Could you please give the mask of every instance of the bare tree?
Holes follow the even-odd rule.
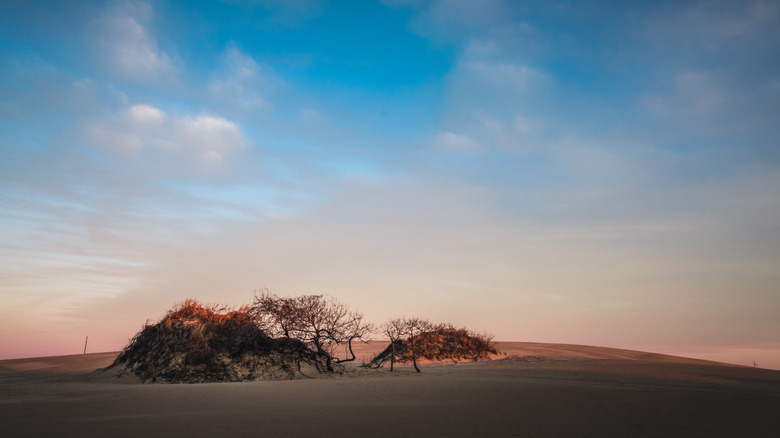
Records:
[[[390,344],[381,352],[376,355],[366,366],[378,368],[390,359],[392,372],[396,358],[405,361],[412,361],[416,370],[421,372],[416,362],[418,356],[430,360],[465,359],[478,360],[488,358],[497,352],[490,336],[481,334],[475,334],[464,328],[457,329],[450,324],[444,323],[434,325],[419,318],[396,318],[388,321],[382,327],[384,332],[390,339]]]
[[[421,372],[416,362],[415,336],[420,334],[422,332],[428,330],[432,327],[432,324],[425,320],[415,317],[410,318],[404,318],[402,321],[402,325],[403,331],[409,334],[409,339],[411,346],[413,364],[416,371],[419,373]]]
[[[338,363],[354,361],[356,356],[353,350],[353,341],[368,342],[371,334],[377,330],[374,325],[363,320],[363,314],[351,311],[346,319],[338,329],[334,341],[338,344],[346,343],[346,349],[351,357],[337,360]]]
[[[399,318],[388,320],[383,326],[384,333],[389,337],[391,344],[390,369],[391,373],[394,369],[394,364],[396,353],[396,345],[403,336],[405,332],[404,327],[404,319]]]
[[[333,301],[329,303],[322,295],[304,295],[297,298],[300,319],[297,332],[301,340],[314,347],[315,352],[326,359],[326,366],[328,371],[334,371],[332,366],[333,356],[328,345],[333,341],[336,328],[349,311],[343,304]]]
[[[358,312],[352,311],[345,305],[332,297],[324,295],[305,295],[292,298],[282,298],[265,290],[256,295],[254,306],[257,323],[271,334],[294,338],[303,342],[320,356],[326,359],[327,371],[334,371],[332,363],[335,359],[337,363],[354,360],[355,356],[352,347],[352,342],[356,340],[366,341],[368,336],[374,329],[373,325],[363,321],[363,315]],[[334,358],[333,350],[339,345],[346,345],[351,358],[340,359]]]
[[[284,297],[280,297],[272,293],[267,289],[264,288],[256,291],[252,308],[257,325],[270,336],[275,338],[282,337],[293,338],[300,321],[300,310],[295,298]]]

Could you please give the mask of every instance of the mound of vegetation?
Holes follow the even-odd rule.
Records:
[[[281,297],[265,289],[256,291],[253,305],[230,309],[211,305],[203,305],[191,298],[173,308],[158,323],[144,325],[111,365],[98,373],[113,376],[134,375],[147,382],[188,383],[296,378],[331,372],[343,372],[347,370],[344,363],[355,361],[353,342],[367,342],[378,327],[364,320],[362,313],[353,310],[333,297],[325,295],[304,295],[296,297]],[[448,324],[434,325],[419,318],[396,318],[389,321],[381,327],[391,341],[389,346],[366,366],[377,368],[389,359],[391,372],[395,361],[412,362],[418,373],[417,359],[437,361],[486,359],[497,353],[489,336],[475,334],[464,328],[458,329]]]
[[[389,323],[387,331],[391,338],[391,344],[368,364],[372,367],[378,367],[390,360],[392,369],[393,362],[411,362],[416,365],[416,360],[445,361],[455,361],[466,360],[475,361],[487,359],[497,353],[490,336],[472,333],[465,328],[456,328],[449,324],[432,325],[426,322],[418,320],[396,320]],[[410,335],[405,338],[398,336],[405,332]]]
[[[324,358],[312,351],[300,340],[286,338],[272,339],[257,325],[251,308],[244,306],[237,309],[229,309],[203,305],[194,300],[187,300],[169,312],[156,324],[147,324],[136,335],[107,369],[118,370],[120,375],[129,372],[148,382],[190,383],[294,378],[320,373],[327,369]]]

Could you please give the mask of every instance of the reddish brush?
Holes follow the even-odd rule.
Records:
[[[440,324],[414,336],[415,354],[418,359],[437,361],[458,360],[478,360],[485,359],[498,352],[492,344],[492,338],[486,335],[472,333],[465,328],[456,328],[449,324]],[[379,367],[385,362],[390,360],[394,350],[396,362],[412,362],[411,338],[395,340],[395,345],[390,345],[368,364],[373,367]]]
[[[323,362],[302,343],[291,340],[275,340],[266,335],[256,324],[248,306],[231,309],[214,305],[203,305],[195,300],[188,299],[170,311],[157,324],[146,324],[119,355],[111,367],[121,366],[147,381],[179,382],[235,381],[268,378],[292,378],[300,372],[302,363],[315,370],[324,369]]]
[[[250,325],[254,325],[253,317],[248,306],[245,305],[238,308],[230,309],[224,306],[213,305],[204,305],[193,299],[187,299],[167,313],[160,322],[164,324],[171,324],[175,322],[231,326]]]
[[[484,335],[474,334],[464,328],[457,329],[450,325],[441,324],[430,331],[423,332],[415,337],[416,355],[423,359],[433,360],[466,359],[476,360],[486,358],[491,354],[497,353],[491,342],[490,338]]]

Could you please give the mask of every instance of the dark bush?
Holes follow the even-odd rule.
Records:
[[[156,324],[146,324],[124,349],[109,368],[119,368],[151,382],[203,382],[252,380],[282,378],[293,378],[313,372],[323,372],[326,368],[324,362],[299,341],[288,339],[272,339],[257,326],[248,307],[244,306],[236,309],[201,304],[194,300],[188,299],[170,311]]]

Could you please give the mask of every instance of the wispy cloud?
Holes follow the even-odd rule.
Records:
[[[223,0],[227,3],[241,6],[245,8],[261,8],[268,12],[268,18],[261,23],[264,26],[298,27],[319,15],[323,6],[323,0]]]
[[[175,67],[172,59],[167,52],[159,48],[155,37],[145,24],[153,18],[153,10],[148,3],[139,2],[135,3],[125,3],[113,10],[113,14],[98,19],[96,23],[99,34],[98,46],[99,56],[111,73],[122,79],[137,82],[154,82],[171,80],[175,78]]]
[[[225,50],[221,57],[221,71],[210,83],[208,89],[214,99],[219,102],[223,102],[230,110],[244,112],[260,109],[271,109],[272,105],[263,94],[273,92],[279,81],[266,72],[271,69],[266,66],[261,66],[250,56],[239,50],[235,45],[231,44]]]
[[[512,9],[507,1],[501,0],[488,0],[477,3],[461,0],[439,0],[427,1],[405,0],[383,0],[384,4],[393,7],[411,7],[417,11],[412,21],[412,29],[419,34],[437,41],[457,41],[469,33],[484,31],[485,29],[511,23],[512,19]]]
[[[682,54],[699,58],[706,58],[716,53],[725,51],[733,55],[744,54],[754,54],[778,45],[777,38],[778,33],[777,22],[780,17],[780,10],[776,3],[763,0],[744,1],[688,2],[674,4],[657,10],[655,20],[650,20],[646,29],[646,35],[656,41],[662,41],[669,49],[672,56]]]
[[[484,149],[481,144],[467,136],[449,132],[445,132],[437,134],[435,142],[436,146],[443,151],[450,152],[469,153],[478,152]]]

